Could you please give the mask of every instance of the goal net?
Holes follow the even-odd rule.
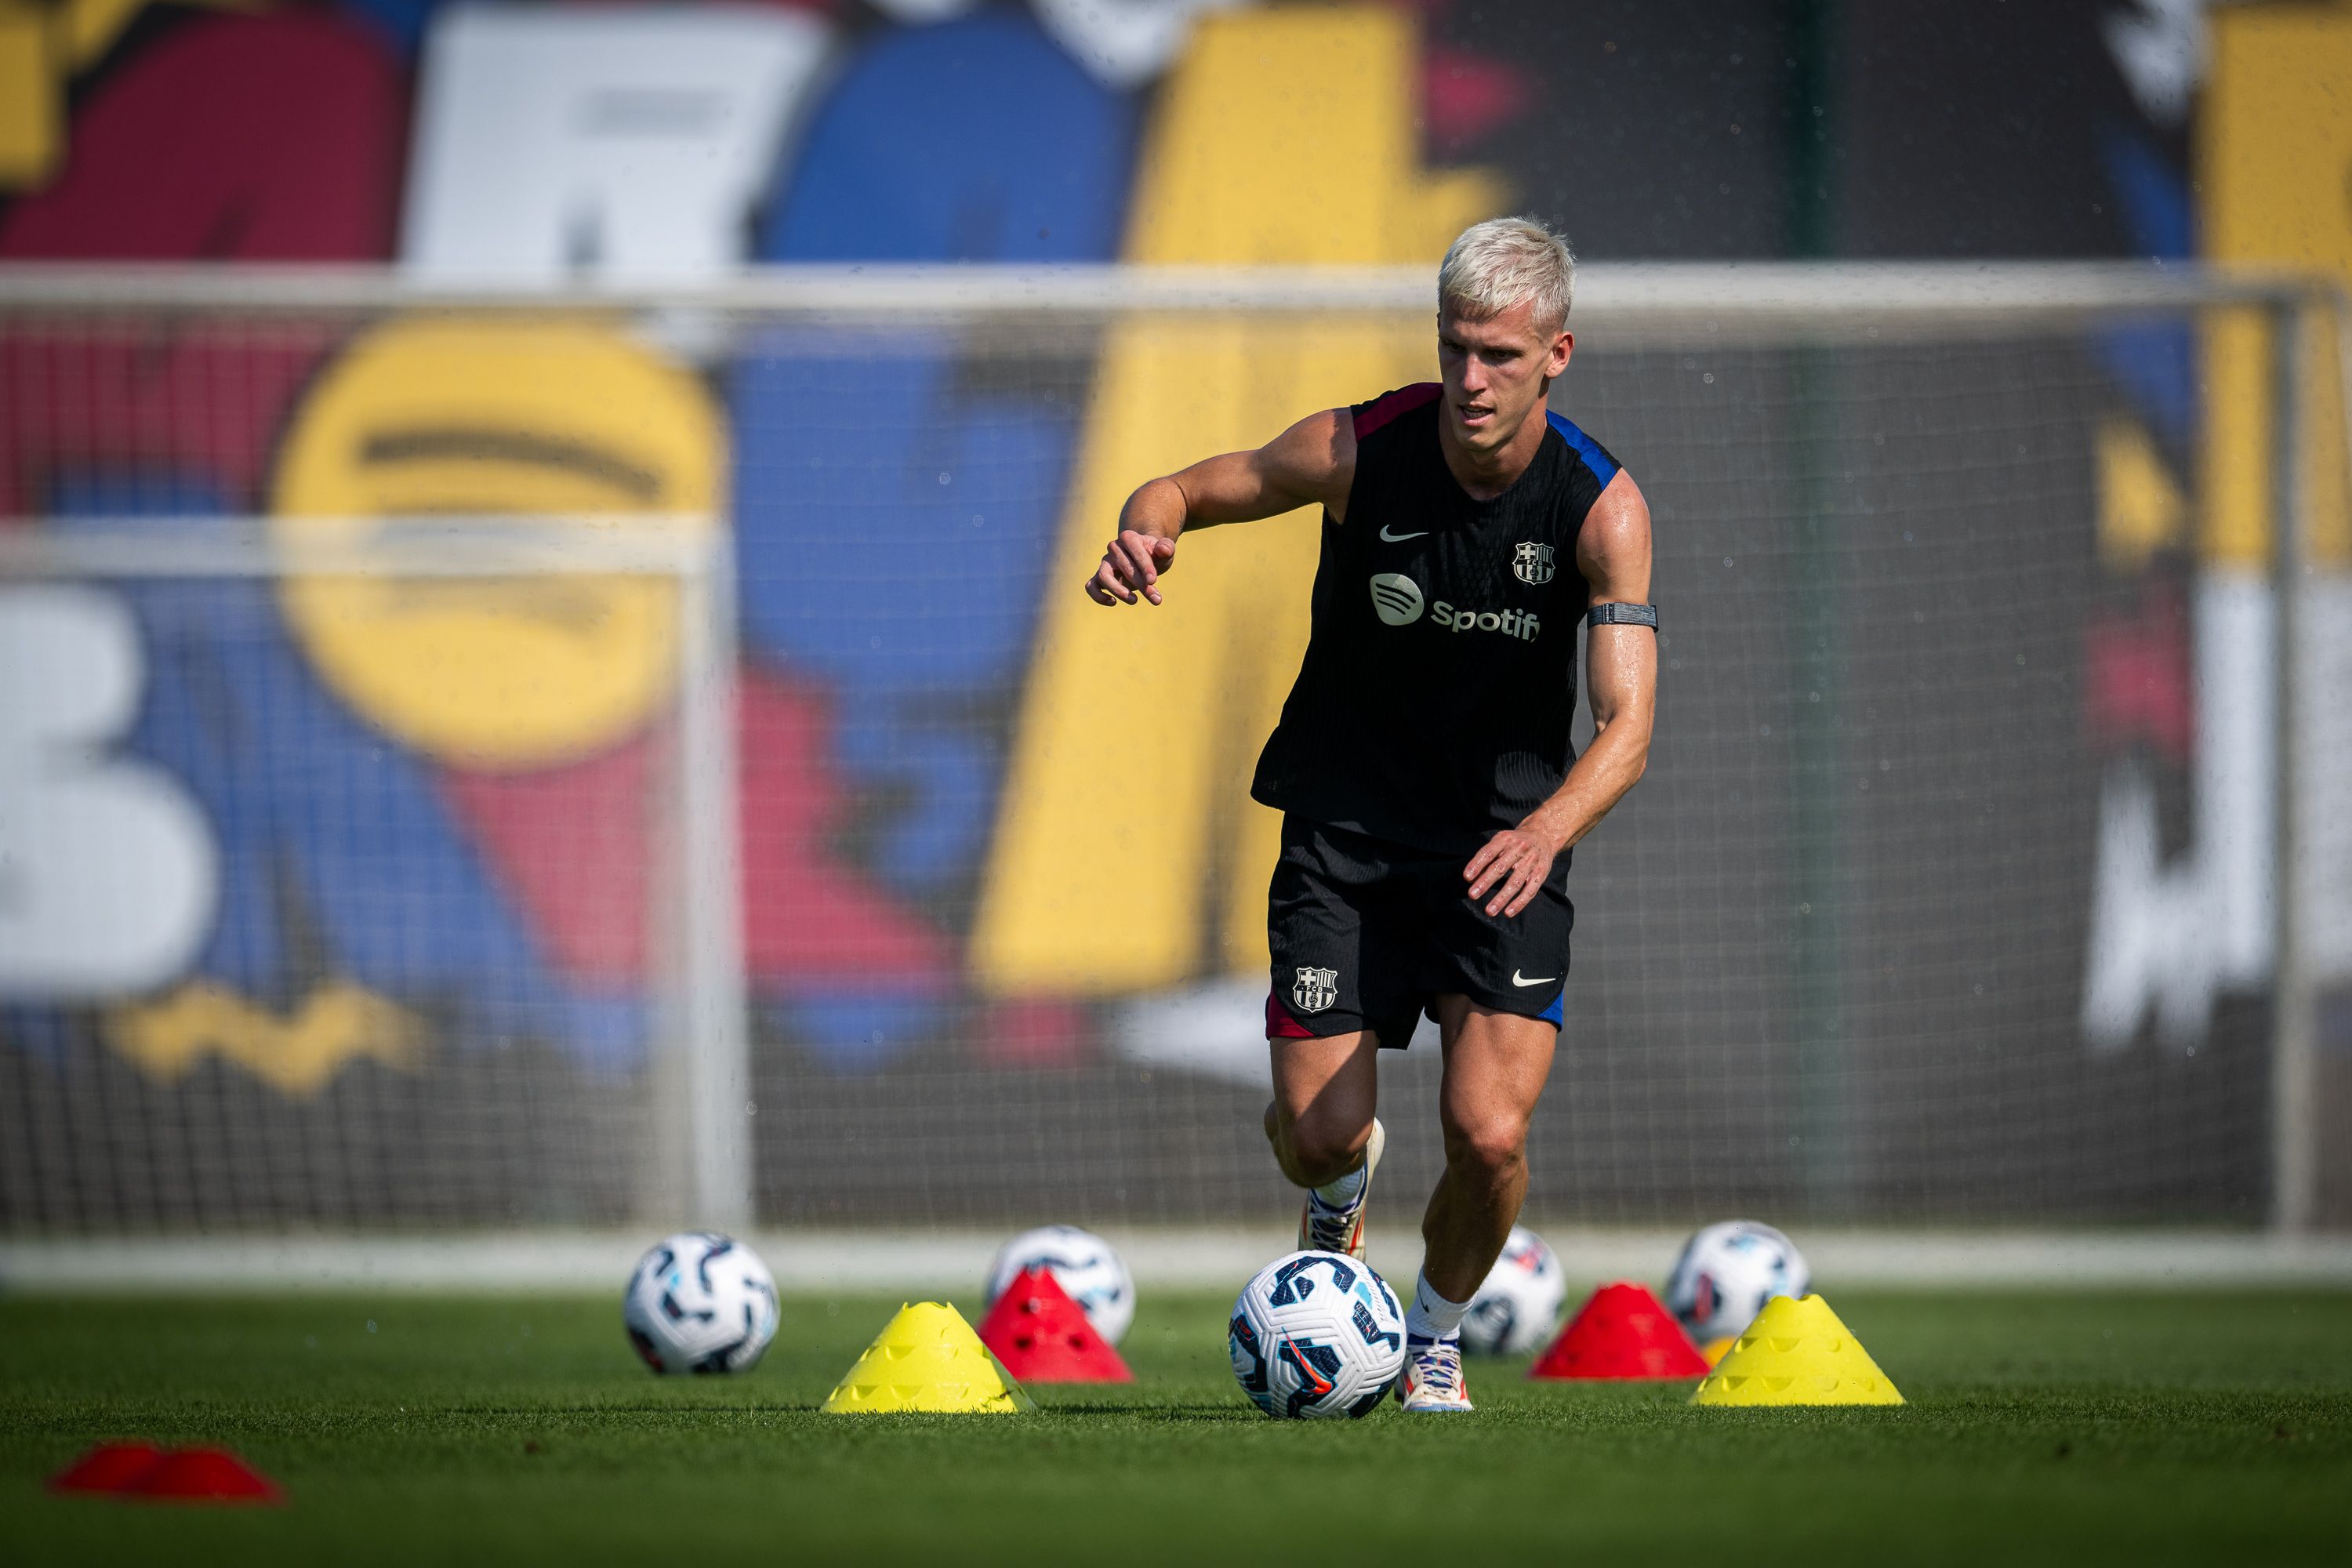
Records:
[[[703,289],[481,296],[366,273],[22,273],[0,279],[0,1226],[21,1235],[671,1222],[833,1226],[1255,1221],[1292,1203],[1264,1147],[1265,893],[1276,826],[1245,784],[1302,651],[1318,528],[1305,514],[1188,540],[1161,611],[1102,611],[1078,594],[1128,489],[1153,474],[1434,373],[1424,276],[1115,270],[779,271]],[[1675,1223],[1732,1212],[1884,1221],[2253,1220],[2346,1204],[2352,1175],[2324,1165],[2352,971],[2352,616],[2334,326],[2292,287],[2107,268],[1591,268],[1580,284],[1575,360],[1551,400],[1623,461],[1654,514],[1662,715],[1647,778],[1576,855],[1577,936],[1559,1058],[1531,1146],[1536,1217]],[[1397,1192],[1434,1177],[1437,1048],[1430,1032],[1382,1064]]]

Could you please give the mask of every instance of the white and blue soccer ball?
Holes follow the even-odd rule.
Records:
[[[1366,1264],[1338,1253],[1299,1250],[1266,1265],[1239,1293],[1229,1325],[1229,1352],[1236,1378],[1245,1394],[1266,1415],[1279,1418],[1360,1418],[1377,1406],[1401,1374],[1405,1357],[1403,1310],[1393,1292]]]
[[[1074,1226],[1049,1226],[1026,1231],[1007,1241],[997,1252],[986,1281],[985,1300],[991,1307],[1023,1271],[1043,1266],[1084,1311],[1097,1334],[1108,1343],[1118,1345],[1131,1325],[1135,1311],[1135,1290],[1130,1274],[1117,1251],[1100,1237]]]
[[[1665,1304],[1694,1339],[1703,1344],[1742,1332],[1773,1296],[1802,1297],[1811,1286],[1810,1266],[1790,1239],[1776,1228],[1758,1222],[1740,1220],[1709,1225],[1694,1235],[1683,1249],[1668,1279]]]
[[[777,1293],[771,1272],[747,1247],[716,1232],[694,1231],[669,1236],[641,1258],[628,1282],[624,1301],[624,1324],[640,1357],[656,1373],[730,1373],[748,1371],[757,1363],[775,1336],[779,1320]]]
[[[1538,1349],[1553,1331],[1565,1300],[1567,1284],[1563,1268],[1554,1251],[1534,1232],[1515,1225],[1498,1259],[1471,1301],[1461,1325],[1462,1348],[1472,1354],[1522,1355]]]

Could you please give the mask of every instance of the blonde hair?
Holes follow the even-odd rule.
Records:
[[[1466,228],[1451,246],[1440,268],[1438,291],[1441,314],[1450,308],[1473,320],[1486,320],[1531,299],[1534,302],[1533,323],[1555,333],[1564,328],[1572,300],[1575,260],[1568,240],[1537,219],[1517,216],[1489,219]]]

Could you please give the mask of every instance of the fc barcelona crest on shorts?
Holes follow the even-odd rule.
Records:
[[[1296,969],[1292,997],[1295,1007],[1301,1013],[1318,1013],[1330,1006],[1337,1000],[1337,971],[1333,968],[1301,966]]]
[[[1521,542],[1517,545],[1513,567],[1516,576],[1528,584],[1539,586],[1549,583],[1555,575],[1554,550],[1551,546],[1532,542]]]

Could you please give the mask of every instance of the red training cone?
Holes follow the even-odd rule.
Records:
[[[131,1495],[162,1500],[242,1504],[274,1504],[284,1500],[278,1487],[227,1449],[216,1447],[185,1447],[167,1453],[131,1490]]]
[[[1706,1362],[1682,1328],[1644,1285],[1622,1280],[1598,1289],[1529,1371],[1530,1379],[1703,1379],[1709,1370]]]
[[[136,1489],[141,1482],[165,1458],[163,1449],[143,1441],[104,1443],[89,1450],[73,1464],[48,1479],[47,1489],[56,1493],[121,1493]]]
[[[1024,1383],[1132,1382],[1132,1374],[1112,1346],[1106,1342],[1049,1270],[1041,1267],[1024,1270],[1002,1294],[978,1327],[979,1337],[1015,1379]]]

